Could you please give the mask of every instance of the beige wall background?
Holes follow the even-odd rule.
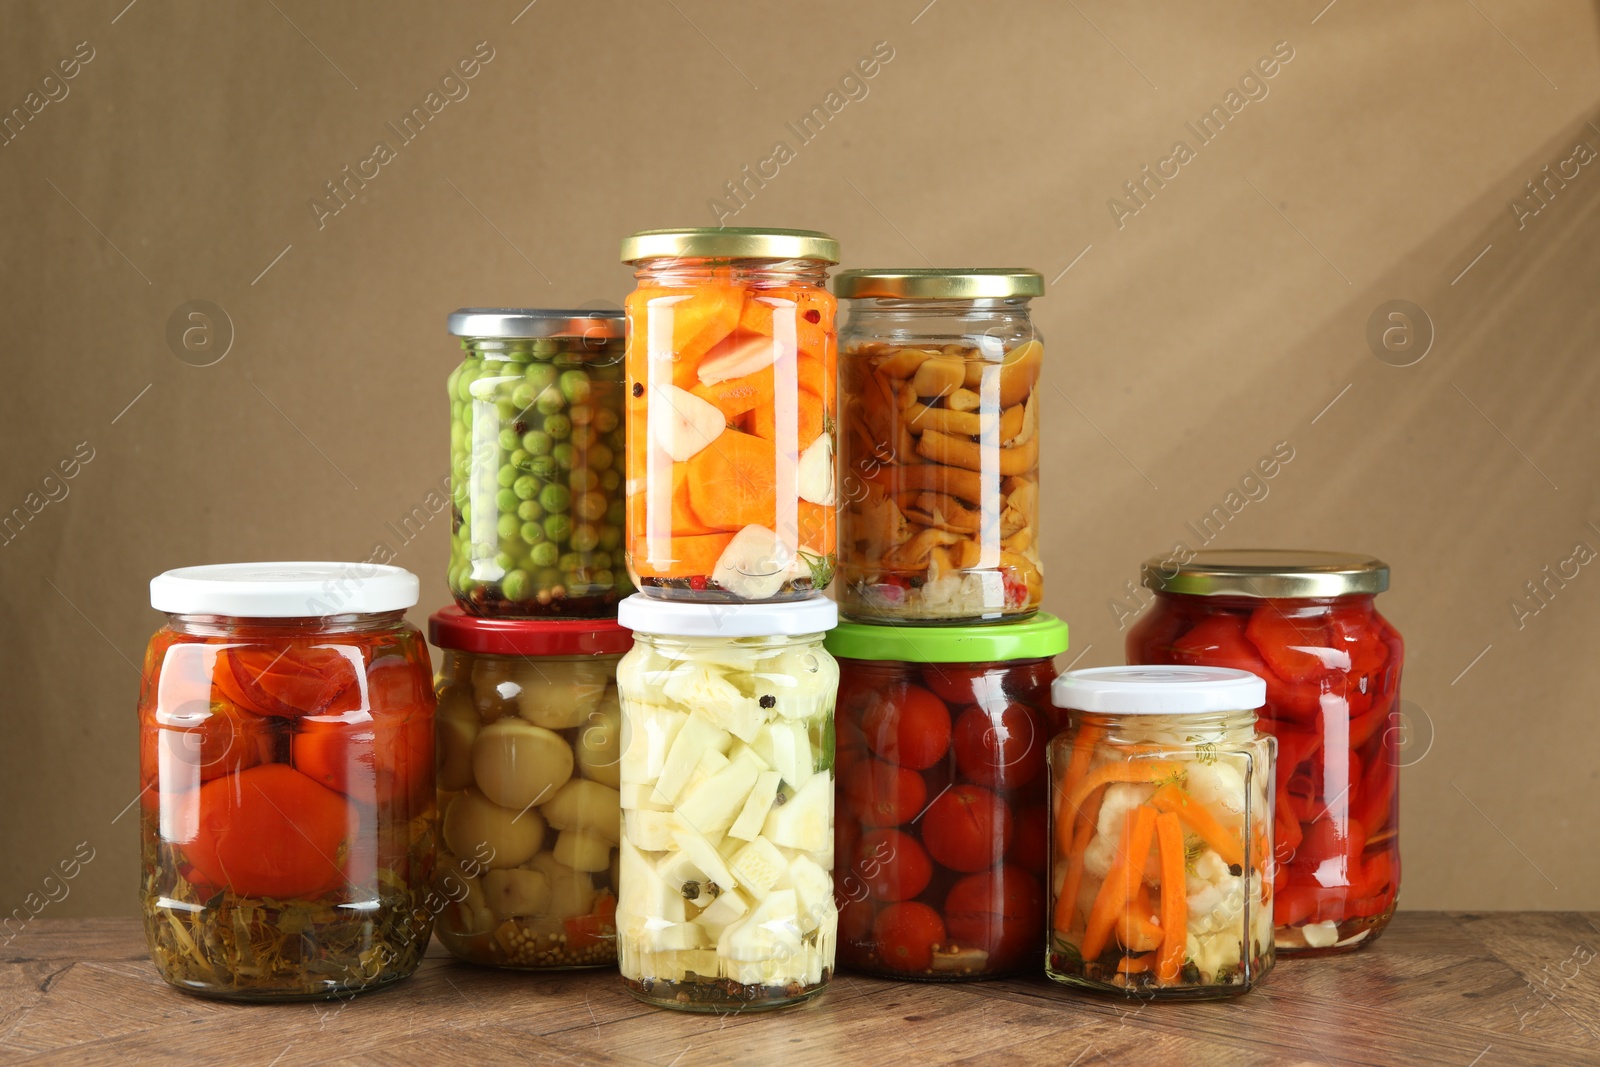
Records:
[[[444,604],[445,519],[404,542],[395,527],[447,472],[443,378],[455,360],[443,317],[460,304],[618,304],[631,284],[617,241],[635,228],[716,222],[711,200],[785,141],[794,157],[727,222],[823,228],[841,239],[847,265],[1029,265],[1052,283],[1036,314],[1048,343],[1046,606],[1070,620],[1078,666],[1118,662],[1139,561],[1171,547],[1281,441],[1294,456],[1212,543],[1347,548],[1382,555],[1395,569],[1383,609],[1408,638],[1404,908],[1600,908],[1595,693],[1600,690],[1600,566],[1565,562],[1600,550],[1596,283],[1600,274],[1600,31],[1593,6],[1574,0],[1333,0],[1191,4],[901,2],[740,5],[699,0],[502,0],[473,4],[73,0],[5,5],[0,43],[0,108],[40,106],[0,149],[6,362],[0,512],[56,496],[0,548],[3,575],[0,912],[10,913],[85,841],[94,853],[49,915],[129,913],[136,909],[136,664],[160,617],[148,608],[147,579],[170,566],[225,560],[368,557],[381,544],[423,578],[424,610]],[[1185,130],[1277,46],[1293,56],[1208,145]],[[881,41],[894,54],[809,144],[789,130]],[[1182,139],[1196,155],[1121,224],[1107,202]],[[487,57],[409,144],[388,130],[474,50]],[[336,213],[308,206],[383,138],[397,151]],[[1368,324],[1397,299],[1423,309],[1400,356],[1368,345]],[[197,352],[169,340],[169,324],[197,299],[221,308]],[[1563,565],[1571,577],[1519,613],[1510,605]],[[43,82],[75,48],[90,57],[70,80]],[[92,454],[70,480],[44,480],[75,452]]]

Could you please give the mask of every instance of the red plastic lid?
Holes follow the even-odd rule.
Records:
[[[533,656],[614,655],[627,652],[633,645],[633,632],[608,618],[596,619],[555,618],[544,619],[488,618],[469,615],[456,604],[435,611],[429,618],[429,638],[431,643],[442,649],[491,654]]]

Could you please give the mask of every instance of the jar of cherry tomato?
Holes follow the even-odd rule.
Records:
[[[1030,318],[1029,301],[1044,294],[1043,276],[1029,269],[849,270],[835,279],[835,293],[850,300],[850,313],[841,335],[843,387],[841,514],[841,609],[849,618],[917,624],[959,624],[1028,616],[1040,606],[1043,584],[1038,521],[1039,387],[1045,347]]]
[[[1051,741],[1049,755],[1052,794],[1050,934],[1047,974],[1062,983],[1144,997],[1205,998],[1248,992],[1274,963],[1270,881],[1272,740],[1255,730],[1255,711],[1266,698],[1262,679],[1242,671],[1218,668],[1110,667],[1067,672],[1054,682],[1053,703],[1070,711],[1070,727]]]
[[[1398,829],[1398,698],[1404,648],[1401,636],[1376,609],[1374,596],[1388,588],[1389,569],[1383,562],[1360,554],[1274,550],[1215,550],[1195,553],[1186,561],[1156,558],[1144,564],[1144,584],[1156,592],[1155,602],[1127,635],[1127,657],[1133,663],[1205,664],[1245,669],[1267,680],[1262,727],[1277,739],[1275,917],[1278,950],[1291,953],[1344,951],[1374,941],[1394,912],[1400,877]]]
[[[839,668],[823,647],[823,633],[837,622],[836,605],[822,595],[787,603],[726,605],[672,602],[635,595],[619,605],[619,620],[636,632],[635,644],[616,669],[625,738],[621,764],[622,831],[617,922],[620,970],[629,992],[648,1004],[690,1011],[758,1010],[796,1003],[823,991],[834,970],[837,921],[832,882],[834,789],[832,727]]]
[[[982,626],[917,629],[846,622],[828,635],[827,646],[841,662],[837,732],[838,793],[835,847],[841,964],[872,974],[926,980],[984,978],[1038,969],[1042,949],[1048,806],[1045,747],[1052,730],[1046,715],[1055,657],[1068,647],[1067,626],[1050,615],[1036,614],[1031,620]]]
[[[638,287],[627,298],[627,563],[633,582],[646,597],[697,601],[802,600],[828,587],[835,563],[836,344],[834,298],[825,288],[828,265],[838,262],[837,241],[814,231],[708,228],[644,231],[624,239],[621,259],[634,265]]]
[[[464,359],[446,381],[451,408],[451,490],[453,513],[449,584],[458,604],[473,615],[606,617],[631,589],[622,560],[624,435],[622,426],[623,322],[619,311],[498,308],[463,308],[449,315],[448,330],[459,338]]]
[[[419,964],[434,922],[427,898],[434,860],[434,700],[426,645],[403,613],[417,601],[418,579],[400,568],[356,563],[255,563],[192,567],[166,572],[151,581],[151,605],[169,616],[146,651],[139,704],[143,915],[150,952],[164,980],[187,992],[241,1000],[307,999],[348,995],[407,977]]]

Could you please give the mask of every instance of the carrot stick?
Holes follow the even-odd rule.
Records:
[[[1118,963],[1117,972],[1123,974],[1137,974],[1146,973],[1152,965],[1154,953],[1147,953],[1142,955],[1126,956]]]
[[[1053,920],[1053,924],[1058,933],[1067,934],[1072,927],[1078,905],[1078,898],[1085,869],[1085,851],[1094,831],[1103,794],[1097,794],[1078,815],[1078,821],[1067,855],[1067,871],[1060,894],[1057,898]]]
[[[1086,774],[1089,760],[1094,747],[1105,733],[1103,726],[1081,725],[1073,741],[1071,758],[1061,780],[1061,803],[1058,808],[1056,828],[1058,844],[1063,851],[1069,851],[1075,836],[1075,821],[1080,806],[1066,803]]]
[[[1162,936],[1157,963],[1157,978],[1164,985],[1178,980],[1186,950],[1187,932],[1187,914],[1184,835],[1177,814],[1165,810],[1155,820],[1161,868],[1160,921]]]
[[[1156,811],[1147,805],[1139,805],[1127,814],[1119,853],[1097,895],[1089,916],[1084,937],[1080,945],[1080,953],[1085,960],[1095,959],[1104,951],[1119,915],[1136,886],[1141,882],[1145,857],[1149,853]]]
[[[1148,952],[1157,949],[1163,941],[1163,930],[1154,920],[1155,916],[1147,889],[1141,880],[1123,913],[1118,919],[1116,927],[1119,942],[1133,952]]]
[[[1078,808],[1094,789],[1113,783],[1128,783],[1159,784],[1183,774],[1182,764],[1173,761],[1143,759],[1123,762],[1110,762],[1102,764],[1077,785],[1069,799],[1071,806]]]
[[[1238,839],[1221,826],[1213,815],[1176,784],[1169,783],[1162,786],[1149,802],[1162,811],[1174,814],[1220,856],[1225,864],[1242,866],[1244,862],[1243,848]]]

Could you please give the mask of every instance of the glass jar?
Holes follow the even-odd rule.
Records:
[[[1273,741],[1255,730],[1255,709],[1266,699],[1263,680],[1242,671],[1215,668],[1111,667],[1068,671],[1054,682],[1053,703],[1070,711],[1069,728],[1049,743],[1051,794],[1056,798],[1051,827],[1049,977],[1067,984],[1149,998],[1208,998],[1248,992],[1274,963],[1271,896]]]
[[[842,612],[853,618],[915,624],[959,624],[1027,616],[1038,609],[1043,594],[1038,520],[1039,384],[1044,348],[1029,316],[1029,299],[1043,294],[1043,278],[1034,271],[1005,269],[849,270],[836,277],[835,292],[852,301],[842,336],[843,406],[840,563]]]
[[[626,298],[627,330],[628,527],[626,537],[628,571],[642,594],[663,599],[699,601],[774,601],[803,599],[828,587],[835,563],[836,350],[834,297],[825,290],[827,267],[838,260],[837,241],[813,231],[713,228],[639,232],[623,241],[622,259],[634,265],[638,287]]]
[[[1215,550],[1190,553],[1187,561],[1157,558],[1144,564],[1144,585],[1156,591],[1154,603],[1127,634],[1129,662],[1203,664],[1245,669],[1267,680],[1263,728],[1277,739],[1275,916],[1278,951],[1293,953],[1345,951],[1374,941],[1393,915],[1400,881],[1398,828],[1399,686],[1404,654],[1402,636],[1376,611],[1374,596],[1388,587],[1388,565],[1360,554],[1277,550]]]
[[[252,563],[192,567],[166,572],[151,581],[151,605],[169,616],[146,651],[138,710],[140,726],[142,905],[146,937],[157,969],[168,983],[187,992],[240,1000],[295,1000],[349,995],[404,978],[417,968],[434,921],[426,900],[434,858],[433,694],[426,646],[402,615],[417,599],[418,579],[400,568],[354,563]]]
[[[450,314],[448,330],[460,338],[464,359],[447,380],[451,409],[452,540],[448,581],[457,603],[468,613],[486,616],[611,616],[620,597],[632,591],[622,558],[624,513],[623,324],[621,311],[467,308]]]
[[[1067,626],[1042,613],[1026,621],[932,631],[845,622],[828,635],[826,646],[839,660],[841,677],[837,725],[838,810],[835,841],[840,964],[872,975],[929,980],[985,978],[1039,970],[1043,940],[1048,801],[1045,748],[1052,729],[1045,717],[1056,656],[1067,648]]]
[[[444,652],[437,684],[438,798],[443,837],[434,891],[444,902],[435,927],[439,941],[454,955],[473,963],[521,969],[552,970],[610,965],[616,961],[615,922],[618,863],[621,714],[614,683],[616,664],[633,642],[629,631],[610,620],[478,618],[451,606],[430,617],[430,640]]]
[[[678,603],[634,596],[621,603],[619,620],[635,630],[635,645],[618,666],[624,741],[621,769],[623,824],[617,921],[620,969],[628,989],[646,1003],[692,1011],[750,1010],[796,1003],[822,990],[834,969],[837,914],[833,894],[833,714],[839,669],[821,642],[837,619],[836,606],[826,598],[761,606]]]

